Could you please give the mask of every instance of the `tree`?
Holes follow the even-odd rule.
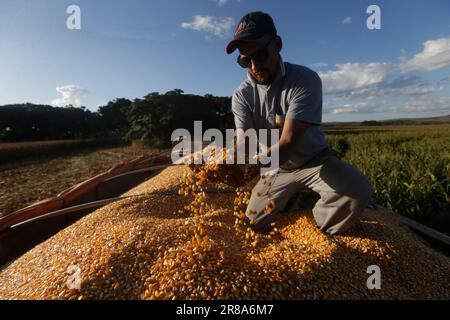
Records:
[[[189,94],[183,94],[183,91],[179,89],[174,89],[162,95],[155,93],[148,94],[142,99],[136,99],[129,108],[127,114],[127,118],[130,124],[130,129],[126,135],[126,139],[143,139],[148,140],[159,146],[171,146],[170,138],[173,131],[179,128],[184,128],[193,133],[194,121],[201,120],[203,124],[203,129],[216,128],[223,130],[227,128],[233,128],[233,118],[231,110],[231,98],[227,97],[215,97],[211,95],[201,96]]]
[[[142,139],[150,141],[157,146],[171,146],[171,134],[175,129],[184,128],[193,133],[194,121],[202,120],[203,130],[214,128],[224,131],[229,128],[234,128],[234,124],[230,97],[218,97],[208,94],[202,96],[191,94],[186,94],[180,89],[175,89],[162,94],[152,92],[139,99],[130,100],[123,98],[117,98],[100,107],[97,112],[92,112],[83,106],[79,108],[69,105],[62,107],[56,107],[45,105],[35,105],[30,103],[13,105],[0,106],[0,140],[5,141],[23,141],[61,139],[90,138],[109,136],[120,137],[127,140]]]
[[[110,101],[104,106],[100,106],[97,113],[101,116],[104,127],[105,130],[115,135],[124,135],[128,129],[129,125],[126,114],[126,109],[129,108],[132,102],[130,100],[123,98],[117,98],[117,99]]]
[[[363,126],[380,126],[383,124],[379,122],[374,120],[369,120],[371,121],[364,121],[360,124]]]
[[[170,95],[169,96],[173,95],[178,96],[183,94],[184,92],[183,90],[179,89],[173,89],[173,90],[166,92],[165,96],[166,95]]]

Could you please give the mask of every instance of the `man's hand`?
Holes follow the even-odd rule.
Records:
[[[201,181],[205,181],[206,180],[212,183],[222,183],[234,187],[240,187],[244,186],[255,176],[255,172],[252,170],[252,166],[231,164],[222,164],[212,165],[205,164],[201,165],[189,165],[190,168]]]

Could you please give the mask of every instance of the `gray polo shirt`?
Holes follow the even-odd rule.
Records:
[[[234,92],[232,99],[232,111],[234,115],[236,128],[251,129],[270,129],[275,128],[275,114],[284,115],[286,119],[295,119],[314,125],[307,130],[296,147],[291,159],[281,166],[281,168],[288,169],[299,167],[322,151],[330,147],[321,128],[322,116],[322,85],[321,80],[317,73],[306,67],[285,62],[280,59],[280,67],[273,83],[267,86],[256,83],[251,75],[247,72],[247,79]]]

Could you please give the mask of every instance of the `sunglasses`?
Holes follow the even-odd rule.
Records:
[[[265,46],[257,50],[253,55],[249,56],[243,57],[240,55],[238,55],[237,62],[242,68],[248,68],[250,65],[252,60],[261,63],[265,61],[268,58],[269,54],[268,48],[274,38],[271,38]]]

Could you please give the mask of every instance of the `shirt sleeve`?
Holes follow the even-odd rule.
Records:
[[[292,89],[292,93],[289,100],[289,107],[286,115],[286,119],[297,120],[306,122],[310,124],[318,126],[321,125],[322,117],[322,85],[320,77],[314,73],[315,76],[311,77],[307,82],[299,84]]]
[[[247,104],[237,90],[233,95],[232,100],[232,111],[234,115],[234,118],[236,129],[242,128],[243,129],[248,129],[253,128],[253,119],[251,111]]]

